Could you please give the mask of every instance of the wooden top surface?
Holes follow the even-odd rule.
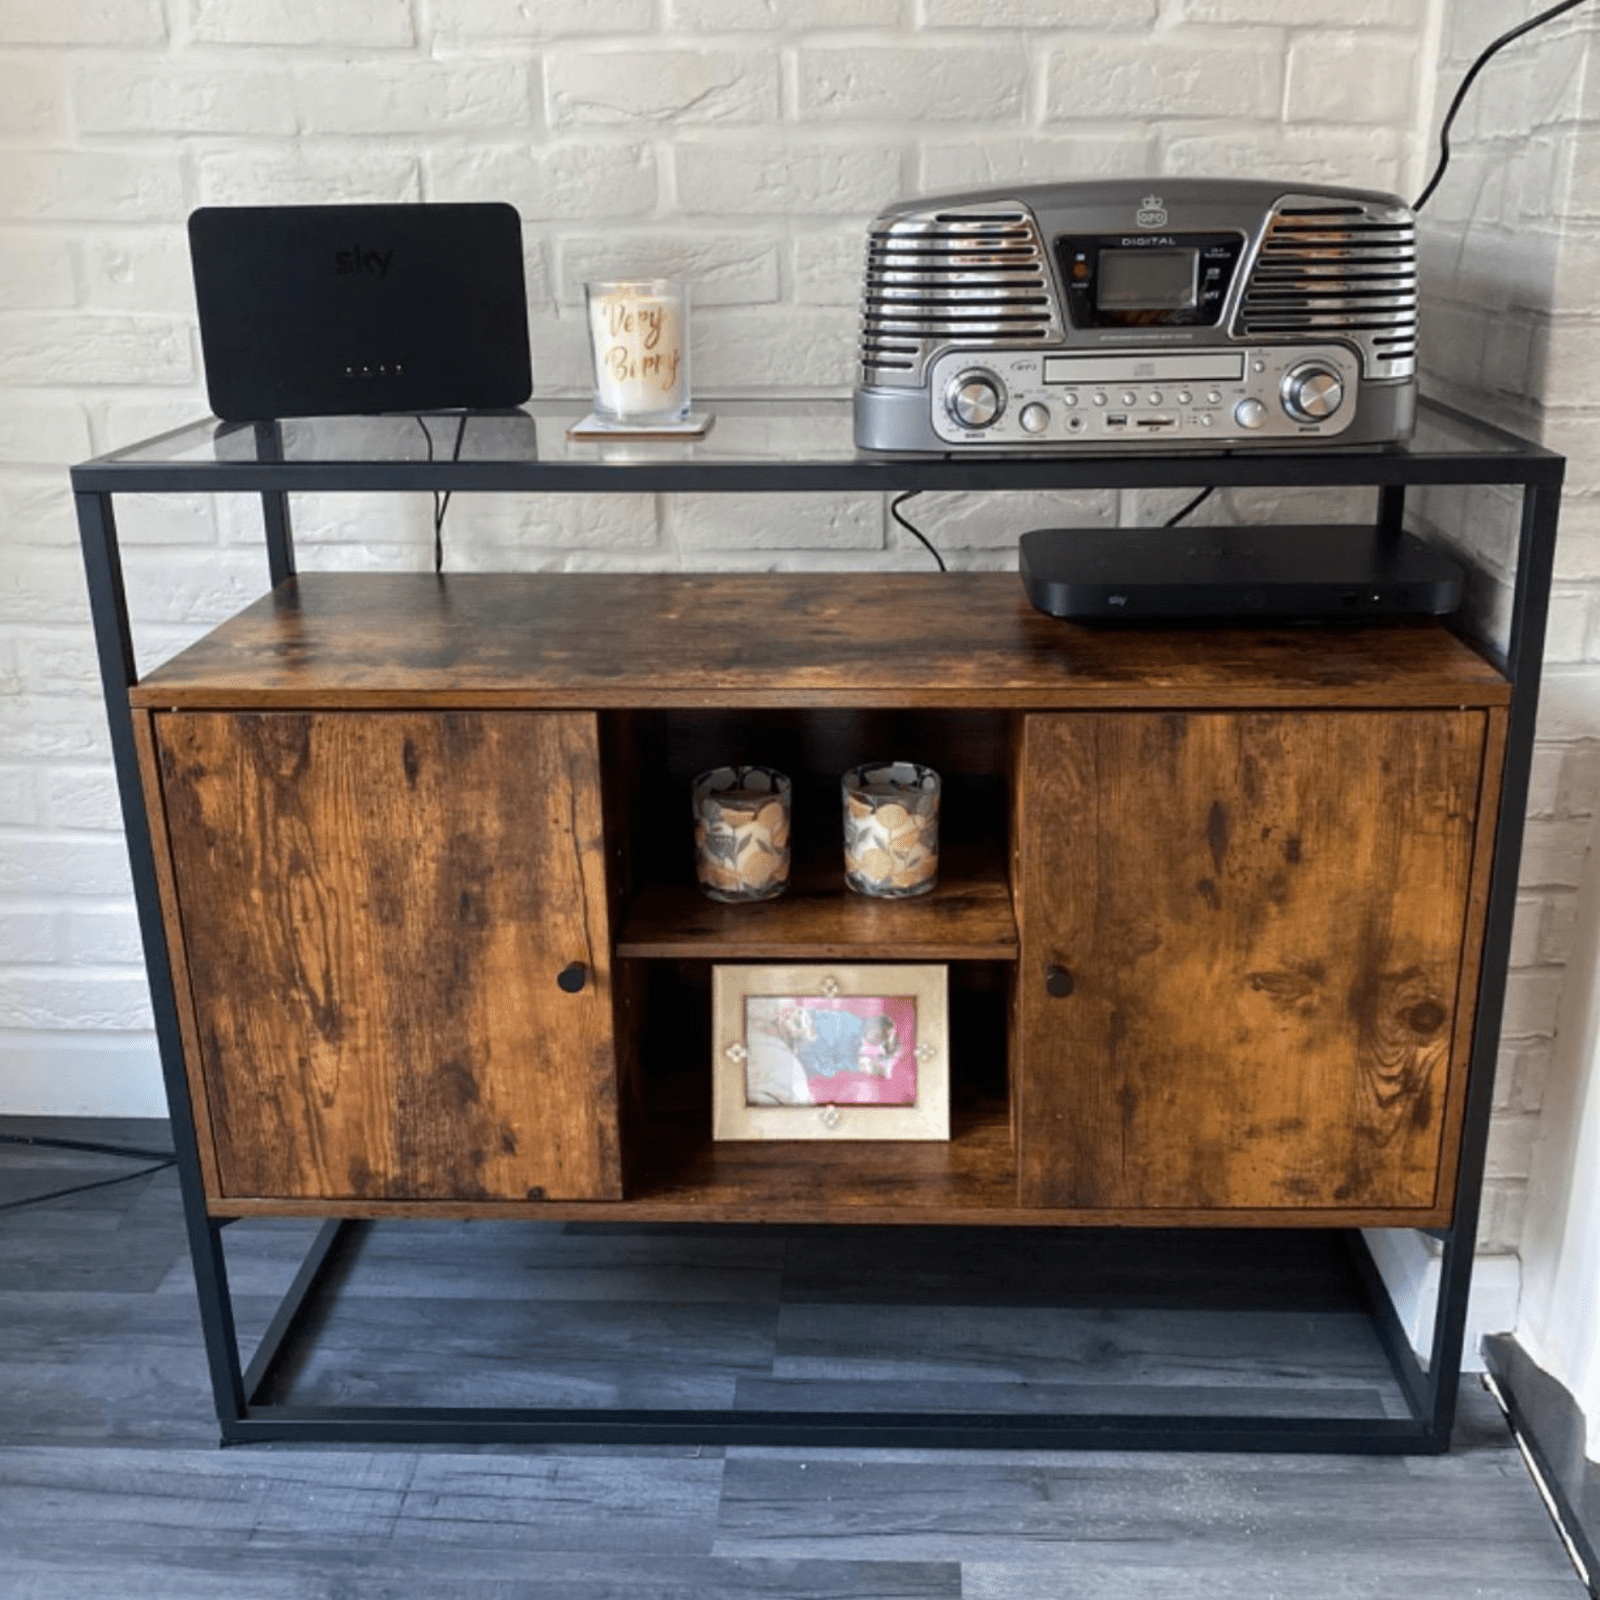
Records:
[[[137,706],[250,708],[806,706],[1048,707],[1249,705],[1480,705],[1505,703],[1510,692],[1503,677],[1446,629],[1434,622],[1261,628],[1089,627],[1062,622],[1033,609],[1015,573],[639,575],[634,574],[304,574],[280,586],[144,679],[130,694]]]

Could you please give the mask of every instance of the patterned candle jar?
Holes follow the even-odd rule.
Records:
[[[764,901],[782,893],[789,883],[791,781],[785,774],[763,766],[724,766],[699,774],[692,784],[697,879],[704,893],[718,902]]]
[[[906,761],[864,764],[844,773],[841,782],[843,803],[845,875],[848,888],[870,896],[895,898],[915,896],[931,891],[937,882],[940,778],[932,769]]]

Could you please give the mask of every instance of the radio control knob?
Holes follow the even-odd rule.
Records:
[[[1025,433],[1036,434],[1043,432],[1049,426],[1050,416],[1048,407],[1038,402],[1030,402],[1021,409],[1018,420]]]
[[[988,427],[998,419],[1004,408],[1004,397],[998,381],[992,374],[979,370],[969,370],[958,375],[950,384],[946,398],[947,410],[954,421],[964,428],[978,430]]]
[[[1295,421],[1312,423],[1324,420],[1338,411],[1344,399],[1344,383],[1338,372],[1318,362],[1308,362],[1291,370],[1284,378],[1281,391],[1284,408]]]
[[[1180,405],[1187,405],[1191,403],[1192,399],[1192,393],[1187,390],[1180,390],[1177,395],[1177,400]]]
[[[1248,430],[1258,430],[1263,427],[1267,419],[1267,411],[1265,405],[1258,399],[1249,397],[1239,401],[1234,408],[1234,417],[1239,426]]]

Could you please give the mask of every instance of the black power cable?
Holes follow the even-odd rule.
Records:
[[[1177,525],[1196,509],[1215,492],[1214,484],[1202,490],[1165,521],[1162,527],[1172,527]]]
[[[168,1150],[156,1151],[115,1144],[34,1135],[0,1134],[0,1143],[107,1155],[153,1161],[175,1160],[175,1152]]]
[[[899,495],[890,503],[889,511],[894,520],[920,541],[933,557],[941,572],[948,571],[946,563],[940,553],[920,530],[902,515],[899,508],[922,491],[910,490]]]
[[[438,490],[433,491],[434,510],[434,569],[436,574],[442,573],[443,567],[442,528],[453,491],[445,490],[442,495]],[[450,460],[459,462],[467,416],[464,412],[459,415],[454,446]],[[419,414],[416,419],[427,441],[427,460],[431,463],[435,460],[433,436],[424,418]]]
[[[176,1154],[169,1151],[157,1151],[93,1142],[38,1136],[0,1134],[0,1143],[75,1151],[152,1162],[138,1170],[103,1179],[78,1184],[26,1198],[0,1203],[0,1213],[36,1206],[50,1201],[132,1181],[166,1170],[176,1164]]]
[[[1484,49],[1468,69],[1456,91],[1441,126],[1439,137],[1440,154],[1436,168],[1421,194],[1411,208],[1414,213],[1420,211],[1434,193],[1448,166],[1451,153],[1449,139],[1450,129],[1474,81],[1492,57],[1509,44],[1580,5],[1585,0],[1562,0],[1558,4],[1506,32]]]

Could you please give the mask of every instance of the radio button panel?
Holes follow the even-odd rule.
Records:
[[[1358,359],[1347,347],[1294,345],[1066,354],[1038,351],[948,350],[930,370],[932,428],[942,442],[964,446],[1038,448],[1052,444],[1123,447],[1142,439],[1204,439],[1209,447],[1268,439],[1335,437],[1351,425],[1356,408],[1347,402],[1360,385]]]

